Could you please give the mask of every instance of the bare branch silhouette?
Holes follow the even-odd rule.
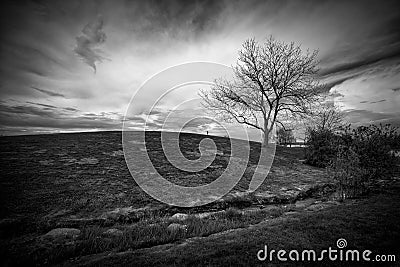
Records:
[[[318,84],[315,78],[317,71],[317,51],[303,53],[300,46],[275,40],[271,35],[264,43],[260,44],[254,39],[249,39],[244,42],[234,69],[234,79],[230,80],[223,78],[216,80],[210,91],[201,91],[200,95],[203,99],[203,106],[213,111],[224,120],[233,121],[253,127],[262,131],[264,136],[263,145],[267,145],[275,123],[283,124],[280,120],[281,115],[303,116],[309,113],[310,107],[318,93]]]

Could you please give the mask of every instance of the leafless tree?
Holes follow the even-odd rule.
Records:
[[[293,131],[292,129],[285,129],[281,127],[277,131],[278,144],[283,145],[283,144],[292,143],[296,142],[296,140],[294,136]]]
[[[203,106],[215,112],[223,119],[227,121],[233,121],[253,127],[262,131],[263,135],[263,146],[267,145],[275,123],[282,124],[278,115],[288,114],[292,116],[306,114],[308,113],[309,107],[317,93],[317,83],[315,76],[317,70],[317,51],[303,53],[299,45],[278,41],[271,36],[262,44],[253,39],[249,39],[244,42],[236,64],[233,68],[235,76],[231,79],[221,78],[215,81],[215,85],[208,91],[202,90],[200,95],[203,99]]]
[[[330,101],[326,102],[322,101],[317,101],[317,105],[314,105],[313,110],[309,113],[309,117],[306,121],[306,126],[309,130],[313,129],[319,131],[327,130],[335,132],[341,129],[341,127],[345,126],[344,114],[338,107],[334,105],[334,103]]]

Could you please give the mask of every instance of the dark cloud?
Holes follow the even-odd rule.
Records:
[[[34,105],[36,105],[49,108],[56,109],[58,108],[55,106],[46,104],[38,103],[27,101],[26,103]]]
[[[61,97],[66,98],[65,95],[58,93],[43,89],[33,86],[31,86],[31,88],[40,92],[49,96],[57,97]]]
[[[70,108],[54,108],[50,105],[36,103],[32,102],[34,105],[8,105],[3,102],[0,102],[0,131],[4,132],[15,133],[22,129],[39,128],[43,131],[44,130],[52,131],[57,130],[65,130],[72,129],[89,130],[97,128],[100,129],[121,129],[121,118],[113,119],[104,115],[108,113],[98,114],[91,114],[91,116],[86,116],[84,115],[71,117],[66,111],[77,111],[76,109]]]
[[[87,24],[82,31],[83,34],[75,38],[77,44],[74,50],[77,55],[96,72],[96,63],[101,62],[106,58],[101,55],[102,51],[97,47],[102,44],[106,41],[106,35],[103,29],[104,22],[102,16],[98,16],[96,20]]]
[[[196,1],[174,0],[155,1],[125,2],[126,8],[125,13],[131,20],[131,30],[138,35],[147,37],[165,35],[175,38],[186,38],[199,35],[201,33],[211,29],[216,26],[219,16],[226,6],[226,1],[200,0]]]
[[[386,60],[395,59],[399,59],[400,57],[400,42],[399,45],[398,50],[392,51],[385,53],[366,56],[366,58],[355,61],[353,61],[332,66],[321,69],[319,73],[320,75],[325,76],[341,73],[344,73],[349,71],[367,67],[376,63]],[[340,55],[335,55],[338,56]]]
[[[368,103],[368,101],[360,101],[362,102],[358,102],[361,103]]]
[[[375,101],[370,102],[370,104],[379,103],[387,101],[386,99],[381,99],[383,100]]]
[[[74,108],[70,107],[67,107],[63,109],[65,110],[75,112],[79,111],[79,109]]]
[[[395,92],[400,91],[400,88],[392,88],[391,90]]]
[[[98,114],[92,113],[83,113],[83,116],[95,116]]]
[[[385,60],[389,60],[400,56],[400,16],[397,11],[400,7],[399,2],[389,0],[384,3],[377,1],[354,1],[348,2],[328,1],[333,8],[338,12],[337,7],[340,7],[341,13],[335,13],[340,19],[333,22],[332,26],[336,27],[336,34],[342,38],[337,39],[330,51],[324,54],[321,59],[321,64],[323,67],[321,71],[322,75],[345,72],[360,68]]]

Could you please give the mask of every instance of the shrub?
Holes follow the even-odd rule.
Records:
[[[360,167],[360,162],[358,154],[350,147],[340,146],[337,153],[336,157],[330,163],[327,169],[328,173],[332,176],[337,185],[337,191],[341,200],[358,196],[364,194],[366,191],[366,184],[367,180],[365,175],[366,173],[364,169]]]
[[[327,167],[329,163],[336,155],[337,149],[335,145],[337,137],[332,131],[324,129],[325,130],[319,130],[309,129],[308,131],[307,146],[305,151],[306,155],[306,163],[318,167]]]
[[[374,179],[391,175],[395,169],[396,161],[396,157],[391,152],[392,148],[396,147],[396,141],[399,135],[396,131],[397,129],[389,125],[381,126],[370,125],[369,127],[361,126],[354,130],[352,134],[354,136],[353,141],[350,146],[355,150],[359,157],[359,163],[360,167],[366,170],[369,179]]]
[[[361,126],[355,129],[351,130],[349,126],[336,133],[325,130],[309,130],[308,146],[306,150],[306,163],[320,167],[329,167],[328,171],[337,182],[339,192],[342,198],[351,197],[355,197],[366,192],[367,184],[378,178],[383,178],[392,175],[396,168],[396,164],[397,160],[392,150],[400,146],[398,129],[389,125],[372,125],[368,126]]]

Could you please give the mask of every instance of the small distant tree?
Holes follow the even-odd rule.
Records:
[[[201,91],[200,95],[203,99],[203,106],[213,111],[223,119],[227,121],[233,121],[253,127],[262,131],[263,135],[263,146],[267,145],[275,123],[282,124],[278,115],[283,114],[295,116],[307,114],[310,106],[318,93],[315,75],[317,71],[317,51],[303,53],[300,46],[291,43],[279,42],[271,36],[262,44],[258,43],[255,39],[249,39],[244,42],[237,62],[233,68],[235,77],[231,80],[223,78],[216,80],[210,91]]]
[[[310,112],[308,117],[306,120],[306,127],[308,130],[323,131],[330,131],[335,132],[341,130],[345,126],[344,113],[336,106],[331,102],[326,102],[321,98],[313,107],[312,111]]]
[[[295,138],[292,129],[285,129],[281,127],[281,128],[278,129],[277,133],[278,143],[281,144],[285,144],[295,142]]]

